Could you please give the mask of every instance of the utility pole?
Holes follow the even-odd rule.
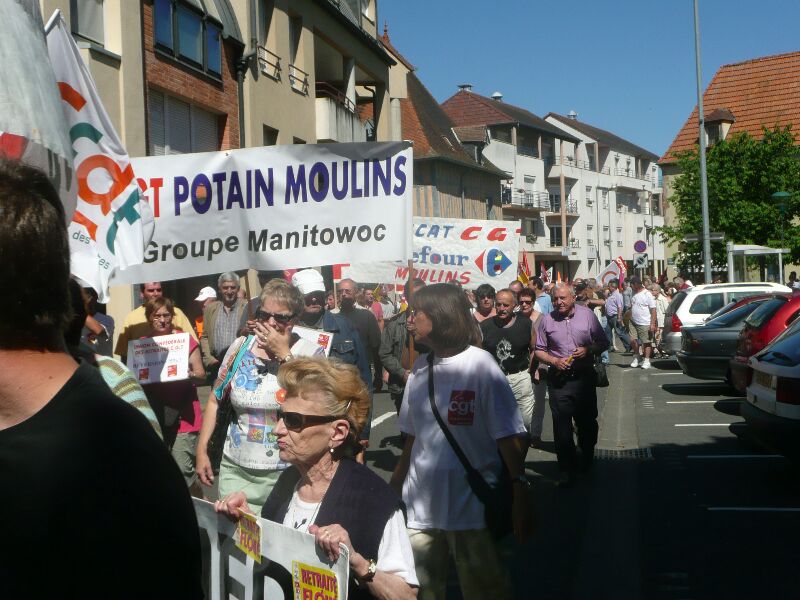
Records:
[[[700,172],[703,250],[705,283],[707,284],[712,282],[710,231],[706,167],[706,137],[702,90],[701,65],[699,19],[698,0],[694,0],[695,51],[698,107],[699,134],[700,148]]]

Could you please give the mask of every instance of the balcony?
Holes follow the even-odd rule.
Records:
[[[560,198],[556,196],[557,197],[550,197],[548,211],[552,215],[561,213],[561,202]],[[578,202],[569,197],[566,203],[565,211],[568,216],[578,216]]]
[[[364,125],[360,120],[355,110],[355,104],[342,92],[333,86],[324,82],[317,82],[315,103],[316,117],[316,136],[318,142],[367,142],[367,131]]]
[[[289,63],[289,80],[291,88],[295,91],[303,95],[307,96],[309,92],[309,74],[304,71],[295,65]]]
[[[534,146],[531,146],[518,143],[517,148],[517,153],[520,155],[536,158],[539,158],[538,152],[538,148]]]
[[[281,58],[277,55],[262,46],[258,46],[257,53],[259,66],[261,73],[277,81],[281,81]]]
[[[595,240],[590,238],[588,239],[587,240],[587,247],[591,249],[594,249],[595,247]]]
[[[510,194],[506,194],[503,199],[503,205],[506,206],[518,207],[536,210],[549,210],[550,206],[549,194],[547,192],[525,191],[513,190]]]
[[[565,178],[576,180],[580,178],[580,172],[581,168],[588,168],[589,164],[583,161],[577,161],[572,157],[565,157],[563,161],[558,157],[544,158],[546,177],[553,179],[561,178],[562,173]]]
[[[579,240],[575,238],[571,238],[569,241],[569,247],[572,248],[580,248],[580,240]]]

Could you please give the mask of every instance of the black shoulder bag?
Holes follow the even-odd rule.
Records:
[[[501,459],[503,467],[499,482],[494,486],[490,485],[477,470],[470,463],[440,415],[435,403],[433,372],[433,365],[434,353],[430,352],[427,358],[429,368],[428,379],[429,400],[432,412],[445,437],[465,469],[469,485],[473,492],[484,505],[487,526],[493,538],[499,540],[513,531],[512,519],[513,487],[505,462]]]

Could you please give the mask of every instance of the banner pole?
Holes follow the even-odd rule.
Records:
[[[245,290],[247,298],[247,304],[248,320],[253,320],[253,316],[251,302],[251,294],[249,278],[249,269],[244,278],[245,282]]]
[[[408,267],[409,277],[407,281],[408,285],[408,289],[404,291],[406,296],[407,306],[407,310],[411,310],[411,302],[413,291],[413,285],[410,285],[414,278],[413,265],[413,261],[411,258],[408,262]],[[409,364],[408,369],[410,370],[416,359],[415,355],[414,338],[411,334],[408,336],[409,346]]]

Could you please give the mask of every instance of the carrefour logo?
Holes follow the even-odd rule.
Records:
[[[475,260],[475,262],[481,272],[491,277],[495,277],[501,275],[511,266],[512,262],[502,251],[496,248],[490,248],[481,253]]]

